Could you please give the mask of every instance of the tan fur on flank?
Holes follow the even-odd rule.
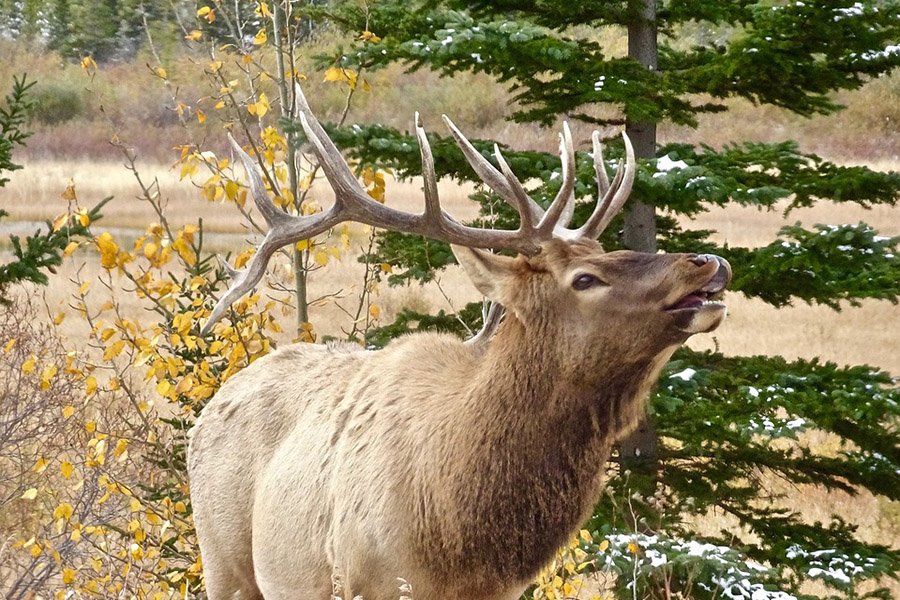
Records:
[[[398,576],[410,581],[415,597],[425,600],[513,600],[587,516],[601,491],[603,467],[615,442],[634,428],[652,386],[669,355],[694,332],[714,329],[725,316],[719,303],[673,311],[674,304],[715,280],[719,290],[731,275],[722,259],[681,254],[603,253],[597,242],[552,240],[534,257],[505,258],[469,248],[453,248],[478,289],[506,306],[508,315],[488,345],[466,345],[451,335],[424,333],[399,338],[378,352],[347,345],[291,345],[257,361],[227,382],[207,405],[192,432],[189,455],[192,502],[210,600],[224,600],[241,591],[241,598],[324,600],[330,598],[332,573],[341,574],[346,598],[361,594],[365,600],[396,600]],[[597,282],[578,290],[575,281],[586,274]]]

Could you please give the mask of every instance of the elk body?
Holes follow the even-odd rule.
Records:
[[[417,123],[425,180],[426,212],[418,216],[402,214],[368,200],[298,92],[301,121],[338,196],[334,210],[308,218],[276,214],[248,157],[238,149],[250,176],[255,199],[271,230],[246,273],[234,273],[236,282],[214,313],[254,286],[276,247],[304,238],[347,218],[453,241],[455,254],[477,289],[507,310],[499,326],[496,311],[473,344],[442,334],[414,334],[394,341],[381,351],[367,351],[353,345],[291,345],[259,360],[228,381],[204,409],[192,433],[189,454],[191,494],[209,598],[322,599],[330,598],[334,573],[341,574],[346,599],[360,594],[366,600],[396,600],[398,576],[410,581],[415,597],[424,600],[514,600],[588,515],[601,490],[603,468],[616,441],[634,429],[654,381],[673,351],[692,334],[714,330],[726,315],[724,305],[708,300],[731,279],[727,261],[710,255],[604,252],[594,239],[626,200],[634,177],[634,158],[626,139],[629,160],[609,184],[595,134],[593,147],[601,198],[584,228],[566,229],[573,205],[574,152],[567,128],[562,136],[563,186],[547,212],[528,198],[498,152],[499,172],[450,126],[477,173],[499,194],[518,208],[522,223],[518,232],[464,228],[439,209],[428,141]],[[519,249],[516,259],[495,255],[478,247]]]

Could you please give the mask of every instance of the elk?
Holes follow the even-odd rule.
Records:
[[[712,331],[725,319],[725,305],[711,299],[731,281],[728,262],[713,255],[603,252],[596,239],[629,196],[636,170],[633,148],[625,136],[626,158],[609,182],[597,132],[591,137],[599,194],[594,211],[581,228],[568,228],[574,207],[575,154],[568,126],[561,133],[562,186],[546,211],[530,198],[496,147],[497,169],[444,117],[456,142],[482,180],[519,212],[521,226],[515,231],[467,227],[441,210],[431,150],[417,114],[415,126],[423,167],[425,210],[416,216],[371,201],[298,90],[297,115],[336,197],[332,208],[311,216],[290,216],[273,205],[250,157],[231,139],[248,175],[252,196],[270,228],[246,271],[232,273],[235,282],[213,310],[204,331],[221,318],[227,306],[258,283],[274,251],[349,220],[447,241],[477,290],[496,303],[479,335],[466,343],[449,334],[419,333],[405,336],[374,352],[349,344],[292,344],[256,361],[224,384],[203,410],[191,433],[188,462],[193,510],[209,599],[330,599],[333,573],[341,573],[346,598],[360,595],[366,600],[396,600],[398,576],[410,581],[415,597],[427,600],[514,600],[588,516],[602,488],[604,468],[615,443],[635,428],[653,384],[672,352],[693,334]],[[494,254],[488,248],[516,251],[516,258]]]

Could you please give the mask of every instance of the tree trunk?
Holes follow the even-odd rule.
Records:
[[[652,70],[656,71],[658,58],[656,15],[656,0],[630,0],[629,4],[632,20],[628,27],[628,55]],[[637,468],[643,471],[655,471],[657,459],[657,432],[652,418],[646,413],[637,429],[621,443],[619,451],[623,466],[633,470]],[[635,251],[656,253],[656,235],[655,207],[644,203],[638,198],[632,197],[625,214],[624,239],[625,246]],[[656,124],[651,122],[634,122],[626,121],[626,131],[633,144],[637,158],[654,158],[656,149]]]
[[[277,83],[282,117],[289,117],[292,113],[293,100],[291,86],[293,79],[293,60],[286,66],[284,57],[293,51],[293,45],[286,23],[285,7],[276,2],[273,11],[273,35],[276,47],[276,61],[278,72]],[[300,336],[304,323],[309,321],[307,298],[307,272],[304,265],[305,253],[295,247],[292,251],[292,266],[295,282],[295,297],[297,306],[296,335]],[[288,185],[294,199],[294,209],[298,215],[302,214],[301,198],[296,158],[297,150],[293,135],[288,134],[288,144],[286,162],[289,176]]]

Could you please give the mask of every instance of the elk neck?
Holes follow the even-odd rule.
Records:
[[[447,487],[437,510],[447,545],[439,555],[443,565],[433,564],[435,570],[452,567],[466,569],[474,585],[483,574],[485,587],[492,581],[528,581],[587,516],[600,494],[605,468],[614,443],[635,426],[652,383],[671,351],[623,361],[616,353],[622,349],[611,340],[599,340],[596,349],[560,348],[552,331],[538,324],[524,325],[510,314],[492,341],[471,381],[463,405],[455,408],[455,427],[447,434],[451,456],[447,458],[441,480]],[[498,546],[497,538],[509,541]]]
[[[484,419],[520,430],[521,434],[542,434],[564,444],[567,430],[557,428],[575,422],[592,424],[591,434],[610,445],[631,428],[664,364],[670,357],[676,346],[636,350],[634,338],[612,326],[606,339],[591,340],[590,347],[571,347],[551,323],[531,322],[527,325],[511,315],[502,325],[486,351],[479,369],[472,378],[466,407],[480,420]]]

